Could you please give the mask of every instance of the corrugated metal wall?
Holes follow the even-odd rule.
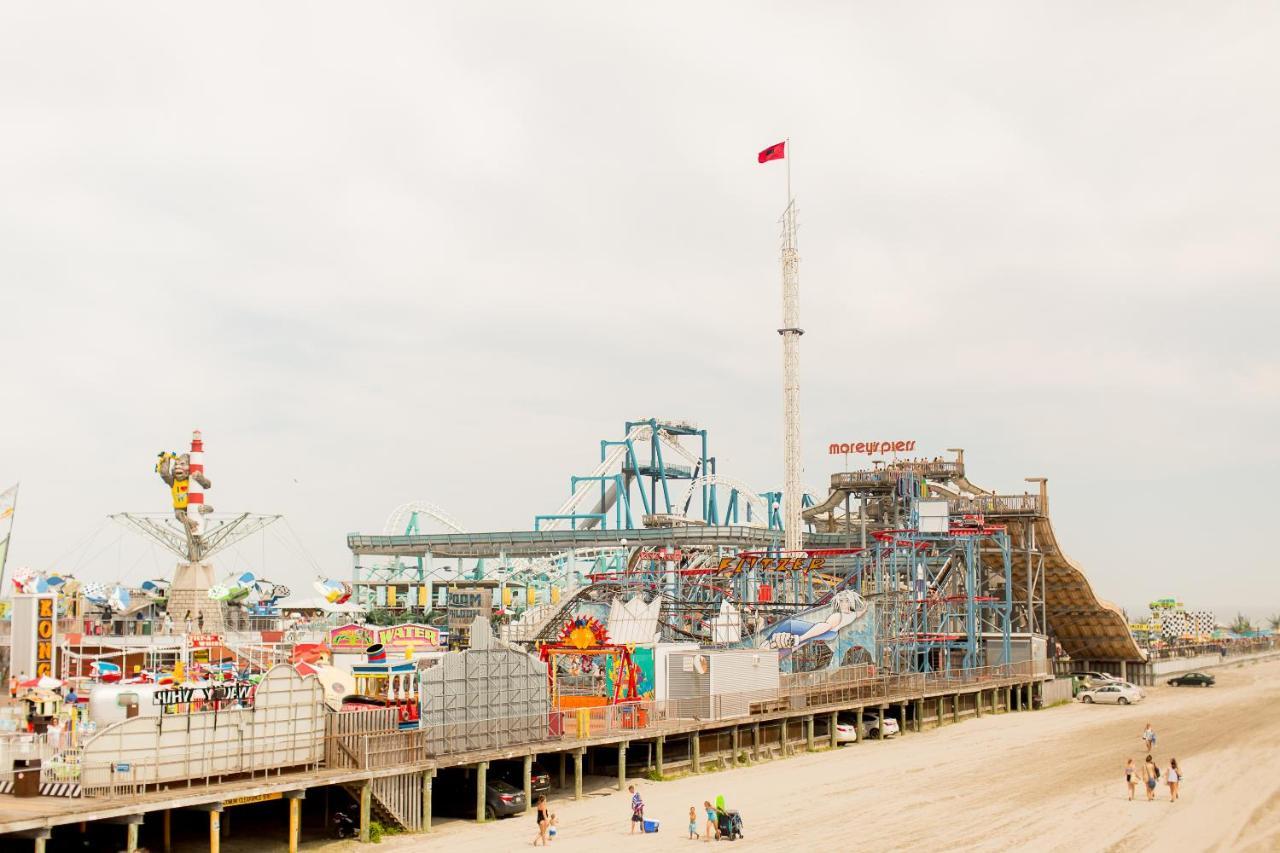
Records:
[[[709,667],[706,672],[698,673],[694,664],[696,657],[706,657],[705,653],[680,652],[671,652],[666,658],[667,666],[666,676],[668,697],[676,716],[707,719],[711,716],[711,677]]]
[[[539,740],[547,736],[549,705],[546,665],[530,655],[504,648],[466,650],[444,654],[438,665],[424,672],[422,727],[429,732],[430,748],[438,754],[484,749]]]
[[[722,718],[749,715],[751,702],[759,698],[774,697],[780,685],[780,679],[777,650],[744,649],[740,650],[721,650],[710,653],[710,688],[712,695],[720,696],[720,714]]]

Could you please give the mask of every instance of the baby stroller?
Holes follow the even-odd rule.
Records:
[[[717,820],[718,838],[732,841],[744,837],[742,829],[743,823],[738,810],[717,810]]]

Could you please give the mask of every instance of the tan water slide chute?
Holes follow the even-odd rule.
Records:
[[[1049,515],[1046,483],[1041,477],[1033,480],[1039,484],[1039,494],[997,495],[966,480],[962,450],[953,450],[957,455],[955,463],[946,463],[946,477],[933,477],[937,464],[915,465],[901,462],[901,468],[916,467],[930,480],[930,490],[953,501],[959,511],[981,514],[990,522],[1007,526],[1012,554],[1012,578],[1015,597],[1027,589],[1027,537],[1030,530],[1033,573],[1039,587],[1042,583],[1036,568],[1042,557],[1045,618],[1053,635],[1071,659],[1102,661],[1138,661],[1146,659],[1130,632],[1125,614],[1118,606],[1097,596],[1083,568],[1061,550]],[[805,521],[816,521],[820,513],[831,513],[844,502],[847,489],[839,487],[860,477],[846,473],[834,475],[831,494],[821,505],[806,510]]]

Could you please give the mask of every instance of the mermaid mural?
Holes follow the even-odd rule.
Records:
[[[846,589],[836,593],[828,603],[799,613],[760,632],[751,644],[757,647],[780,650],[780,666],[784,672],[811,671],[815,669],[834,669],[850,663],[873,663],[876,659],[873,607],[854,591]],[[822,666],[824,656],[817,654],[817,646],[824,646],[829,653]]]

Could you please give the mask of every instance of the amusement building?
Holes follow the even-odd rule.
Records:
[[[176,556],[172,574],[140,583],[100,584],[17,568],[6,574],[3,658],[11,690],[0,712],[0,833],[37,849],[94,834],[123,849],[170,849],[198,821],[202,846],[217,851],[236,814],[278,814],[279,848],[295,849],[300,837],[345,830],[364,840],[381,829],[430,833],[434,815],[484,821],[524,812],[541,791],[581,797],[584,776],[663,778],[834,747],[849,735],[839,718],[851,712],[872,724],[853,727],[851,738],[903,736],[985,714],[1032,710],[1071,696],[1067,671],[1101,669],[1146,684],[1161,670],[1135,641],[1122,611],[1098,597],[1081,568],[1062,551],[1051,524],[1047,482],[1003,493],[972,482],[961,449],[926,459],[879,446],[867,464],[833,472],[826,487],[801,494],[799,534],[789,546],[783,493],[757,490],[721,471],[705,427],[652,417],[627,423],[571,481],[566,499],[519,530],[470,532],[437,506],[415,502],[395,509],[382,532],[349,535],[350,571],[316,579],[308,599],[248,571],[226,572],[218,564],[226,546],[267,527],[275,517],[213,512],[200,432],[186,453],[161,453],[155,470],[169,491],[170,511],[116,516],[116,520]]]

